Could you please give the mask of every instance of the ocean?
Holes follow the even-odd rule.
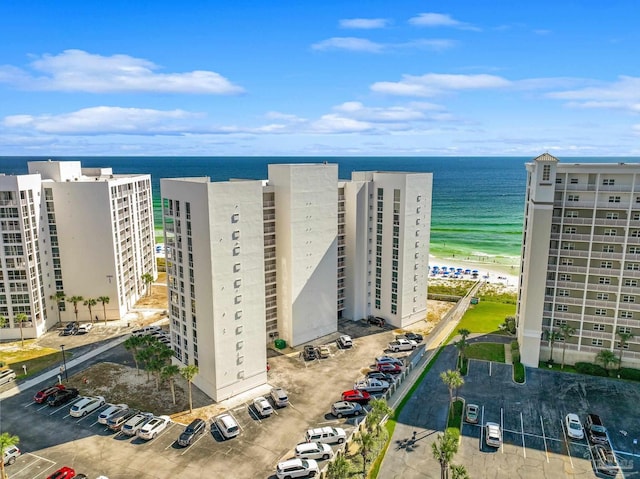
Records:
[[[441,258],[456,258],[485,261],[516,266],[520,253],[523,220],[526,174],[524,163],[531,161],[529,157],[49,157],[56,160],[77,160],[87,167],[112,167],[115,174],[146,173],[152,176],[155,221],[157,236],[161,237],[160,179],[170,177],[209,176],[212,181],[223,181],[234,178],[263,179],[267,177],[267,164],[272,163],[315,163],[325,161],[338,164],[340,179],[349,179],[352,171],[363,170],[429,172],[433,173],[433,191],[430,253]],[[48,157],[0,157],[0,174],[27,174],[27,161],[48,159]],[[640,158],[580,158],[572,157],[569,162],[639,162]]]

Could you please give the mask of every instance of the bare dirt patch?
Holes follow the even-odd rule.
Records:
[[[149,294],[144,296],[136,303],[135,308],[141,308],[167,309],[168,305],[168,290],[166,284],[152,284]]]

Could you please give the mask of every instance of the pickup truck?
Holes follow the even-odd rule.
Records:
[[[373,378],[368,378],[356,382],[354,385],[354,389],[365,391],[371,393],[385,392],[390,386],[388,382]]]
[[[389,343],[388,346],[388,350],[395,352],[413,350],[417,347],[417,343],[415,341],[401,338],[396,340]]]

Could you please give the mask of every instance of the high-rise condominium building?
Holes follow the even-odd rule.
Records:
[[[266,383],[266,343],[276,338],[296,346],[335,332],[339,318],[358,320],[371,315],[382,316],[391,324],[401,327],[426,318],[426,299],[432,175],[423,173],[367,172],[354,173],[351,181],[339,181],[337,164],[269,164],[267,180],[239,180],[211,183],[208,178],[162,179],[161,183],[167,264],[172,341],[176,360],[183,364],[196,364],[200,371],[193,382],[215,400],[219,401]]]
[[[549,360],[553,346],[553,358],[557,363],[564,353],[566,362],[585,361],[593,362],[600,351],[610,350],[626,364],[640,364],[640,164],[610,163],[561,163],[550,154],[543,154],[527,164],[526,205],[517,315],[517,328],[522,360],[525,365],[537,367],[540,360]]]
[[[108,319],[118,319],[145,293],[146,285],[142,279],[144,273],[157,277],[155,258],[150,175],[115,175],[110,168],[82,168],[79,161],[28,161],[28,175],[0,176],[0,227],[3,235],[0,241],[0,314],[8,319],[0,334],[3,339],[20,338],[20,318],[28,320],[22,322],[24,337],[37,337],[61,321],[75,320],[75,306],[62,298],[83,297],[77,304],[79,320],[87,322],[97,317],[102,321],[105,309]],[[104,305],[98,301],[92,307],[91,316],[84,300],[108,298]]]

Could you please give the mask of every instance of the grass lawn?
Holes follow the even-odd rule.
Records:
[[[459,438],[461,429],[462,422],[463,404],[463,400],[455,400],[452,406],[453,412],[449,411],[447,429],[451,433],[457,438]]]
[[[502,333],[499,329],[499,325],[502,324],[507,316],[514,316],[516,311],[516,305],[495,302],[481,301],[476,305],[471,305],[461,320],[454,334],[457,334],[457,329],[466,329],[474,333]]]
[[[21,347],[21,342],[17,341],[13,343],[5,343],[0,350],[0,361],[15,371],[17,375],[17,379],[21,379],[35,375],[43,370],[55,365],[62,364],[62,354],[61,350],[53,348],[44,348],[35,345],[35,339],[24,340],[24,348]],[[64,351],[67,362],[73,357],[73,353],[69,351]],[[27,375],[24,374],[23,365],[27,366]]]
[[[465,351],[466,358],[505,363],[505,353],[503,344],[495,343],[473,343],[468,346]]]

